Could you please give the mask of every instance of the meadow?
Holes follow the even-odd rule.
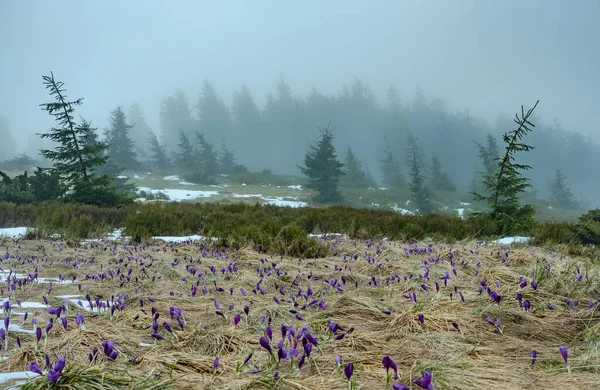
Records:
[[[156,240],[140,243],[102,240],[67,244],[61,240],[0,239],[3,247],[1,293],[5,318],[0,334],[3,341],[1,367],[3,386],[22,385],[22,389],[43,389],[56,379],[55,388],[208,389],[341,389],[408,388],[459,389],[554,388],[587,389],[599,387],[600,348],[598,305],[600,268],[595,257],[568,256],[560,245],[552,249],[523,245],[503,246],[492,243],[465,241],[449,244],[432,241],[410,243],[380,239],[354,239],[341,235],[309,238],[322,253],[311,257],[269,254],[248,246],[232,250],[213,240],[170,242]]]

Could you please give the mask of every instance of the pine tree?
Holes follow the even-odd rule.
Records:
[[[88,122],[76,123],[73,116],[74,107],[82,104],[82,98],[68,102],[63,82],[56,81],[52,72],[50,76],[43,76],[44,84],[54,98],[54,102],[41,104],[42,108],[55,118],[60,127],[52,128],[50,132],[39,135],[44,139],[48,139],[58,144],[54,150],[39,150],[43,157],[53,161],[54,165],[50,170],[60,177],[66,188],[72,188],[67,200],[91,204],[112,205],[125,203],[129,200],[118,195],[115,188],[110,185],[110,179],[104,175],[99,175],[94,172],[106,162],[106,157],[102,154],[109,146],[99,143],[95,145],[84,145],[85,140],[93,131]]]
[[[456,191],[456,187],[448,173],[444,170],[441,163],[436,155],[433,155],[431,165],[431,171],[430,182],[431,188],[435,191],[443,191],[454,192]]]
[[[179,152],[175,154],[174,158],[175,162],[177,168],[181,174],[186,174],[193,173],[197,171],[199,166],[198,162],[196,149],[192,145],[189,139],[185,133],[181,130],[179,137]]]
[[[150,145],[150,163],[153,169],[163,172],[169,169],[170,165],[170,160],[168,156],[164,146],[160,144],[154,132],[151,129],[149,132],[149,140],[148,144]]]
[[[502,233],[517,230],[526,230],[532,226],[534,221],[535,209],[530,205],[520,206],[519,195],[531,186],[521,172],[531,169],[529,165],[514,163],[514,155],[518,152],[526,152],[535,148],[520,142],[525,135],[533,130],[530,128],[536,126],[528,120],[540,101],[538,101],[526,114],[521,106],[521,116],[516,115],[514,121],[519,126],[515,129],[504,134],[503,139],[506,146],[506,153],[497,160],[497,165],[494,173],[490,175],[485,175],[484,184],[490,195],[483,195],[479,193],[474,193],[475,199],[480,201],[484,200],[488,202],[492,209],[489,214],[498,225]]]
[[[410,167],[410,181],[408,186],[411,194],[411,197],[417,208],[420,215],[422,215],[431,213],[434,209],[430,199],[431,191],[427,184],[427,178],[421,150],[414,136],[409,132],[408,136],[407,151],[407,163]]]
[[[311,144],[305,155],[304,162],[304,167],[299,167],[302,173],[307,177],[308,181],[307,188],[316,190],[317,194],[314,199],[317,203],[336,203],[341,202],[342,198],[341,194],[338,190],[338,182],[340,177],[344,174],[342,169],[345,165],[338,161],[333,142],[334,136],[328,125],[326,128],[318,128],[321,132],[321,139],[316,145]]]
[[[134,185],[127,183],[128,179],[122,175],[124,168],[115,164],[113,160],[108,155],[108,148],[100,152],[99,156],[103,156],[106,157],[105,163],[99,167],[96,171],[97,174],[107,176],[112,186],[120,193],[133,193],[135,189]],[[100,145],[104,145],[104,143],[98,140],[98,135],[95,128],[92,128],[90,123],[83,120],[86,126],[90,127],[91,131],[86,135],[82,143],[86,146],[94,147]]]
[[[565,175],[557,167],[554,178],[555,179],[549,180],[549,186],[550,196],[549,200],[553,206],[564,209],[577,209],[579,205],[574,194],[571,191],[566,182],[567,180]]]
[[[173,96],[169,96],[161,102],[160,116],[161,138],[167,151],[174,152],[178,151],[177,144],[177,135],[183,130],[188,138],[193,135],[192,129],[197,128],[197,124],[192,118],[188,100],[185,94],[182,90],[178,89]]]
[[[125,114],[120,106],[111,113],[110,122],[110,126],[106,133],[106,139],[109,146],[107,152],[108,158],[117,165],[126,169],[139,169],[140,164],[136,159],[136,154],[133,149],[135,145],[129,135],[132,126],[127,124]]]
[[[350,146],[349,146],[347,152],[344,162],[344,175],[340,179],[340,184],[345,187],[362,188],[368,188],[369,185],[367,180],[367,176],[363,169],[361,161],[357,158]]]
[[[196,107],[199,115],[199,127],[204,135],[209,141],[214,142],[222,137],[229,138],[231,134],[231,114],[229,109],[222,99],[218,95],[212,84],[206,79],[202,86],[201,94],[198,103]]]
[[[144,113],[141,107],[138,103],[132,103],[128,112],[128,118],[131,125],[130,137],[134,143],[134,150],[140,159],[148,158],[148,155],[151,149],[150,138],[150,133],[152,130],[146,122]]]
[[[205,137],[203,133],[197,132],[196,134],[198,157],[198,161],[200,165],[201,171],[207,176],[213,176],[217,174],[219,170],[219,162],[217,154],[214,150],[213,145],[208,142]]]
[[[383,183],[385,187],[397,189],[406,187],[406,182],[402,174],[401,168],[399,162],[389,146],[386,138],[386,146],[384,152],[383,157],[380,162],[380,168],[382,173],[383,179]]]
[[[227,146],[224,140],[222,142],[221,154],[219,159],[220,171],[225,174],[233,173],[236,167],[236,159],[233,153]]]

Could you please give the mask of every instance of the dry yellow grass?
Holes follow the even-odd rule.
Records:
[[[40,277],[66,276],[67,282],[50,284],[34,282],[9,293],[3,276],[1,297],[12,296],[13,312],[30,312],[24,328],[30,330],[32,317],[43,330],[50,317],[45,309],[19,309],[14,300],[41,302],[44,294],[54,306],[61,305],[60,295],[79,294],[111,300],[112,295],[129,294],[124,310],[96,315],[70,304],[67,331],[56,320],[44,348],[44,337],[36,352],[34,335],[10,331],[6,360],[0,361],[0,372],[27,370],[28,361],[37,360],[41,366],[47,352],[54,362],[61,355],[71,364],[88,365],[88,354],[104,340],[113,340],[120,354],[116,361],[106,361],[101,351],[98,364],[109,374],[118,370],[140,379],[158,377],[172,380],[168,387],[186,389],[344,389],[349,386],[334,357],[339,354],[343,362],[355,362],[357,389],[390,389],[381,360],[387,354],[397,363],[401,383],[417,388],[412,382],[425,370],[432,371],[435,389],[600,389],[600,330],[597,300],[600,293],[600,267],[586,258],[572,258],[541,248],[511,249],[503,263],[507,250],[494,246],[466,243],[453,245],[349,241],[336,243],[329,258],[305,259],[272,257],[247,249],[233,252],[191,244],[155,243],[147,246],[101,243],[70,247],[63,243],[48,241],[14,241],[4,239],[0,244],[11,256],[1,261],[0,267],[28,275],[37,265]],[[268,354],[258,343],[267,323],[261,324],[261,315],[271,319],[273,330],[272,348],[276,350],[282,322],[294,326],[296,330],[306,324],[319,343],[299,371],[296,360],[270,364]],[[292,312],[292,296],[311,285],[313,298],[326,303],[323,311],[316,304],[303,310],[304,298],[296,297],[301,321]],[[166,340],[152,341],[151,307],[160,312],[159,324],[168,319],[177,335],[171,335],[160,325],[159,332]],[[329,337],[328,320],[355,330],[339,341]],[[494,304],[486,292],[477,292],[482,280],[504,297],[499,305]],[[181,308],[186,324],[184,331],[169,316],[169,306]],[[109,275],[97,281],[85,275],[125,273],[131,268],[131,281]],[[517,304],[517,292],[532,303],[532,312],[526,312]],[[519,276],[538,282],[538,289],[519,287]],[[569,368],[564,364],[557,348],[563,344],[569,348]],[[341,281],[342,274],[347,280],[342,290],[329,286],[324,279]],[[75,312],[85,314],[85,330],[75,326]],[[260,272],[264,277],[261,285],[267,294],[253,294]],[[501,321],[501,334],[485,320],[488,316]],[[232,261],[239,269],[227,275],[220,271]],[[250,351],[255,353],[245,368],[236,369]],[[200,280],[186,270],[186,264],[202,273]],[[572,310],[564,301],[564,297],[580,303]],[[530,367],[532,348],[538,352],[537,362]],[[191,286],[199,280],[197,295],[191,297]],[[215,300],[219,301],[223,316],[215,314]],[[213,360],[220,358],[219,368],[213,376]],[[403,296],[416,292],[416,304]],[[22,318],[13,313],[11,323],[22,323]],[[451,275],[445,288],[442,278],[445,271]],[[240,324],[233,326],[234,315],[241,314]],[[21,337],[22,349],[17,349],[14,337]],[[422,278],[428,260],[429,280]],[[575,279],[577,265],[585,278]],[[418,321],[418,313],[424,313],[424,327]],[[143,298],[146,315],[141,310],[139,300]],[[249,292],[247,297],[240,295],[240,287]],[[135,364],[126,361],[138,355]],[[436,292],[435,282],[440,283],[440,292]],[[247,304],[249,317],[242,312]],[[588,309],[588,301],[597,303]],[[204,286],[212,292],[203,294]],[[457,322],[460,332],[451,325]]]

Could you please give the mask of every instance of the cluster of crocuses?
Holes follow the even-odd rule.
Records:
[[[260,337],[259,341],[259,345],[267,351],[273,360],[277,359],[278,362],[282,360],[291,361],[293,364],[293,359],[298,358],[298,368],[301,369],[305,362],[306,358],[310,357],[313,347],[318,347],[318,339],[311,334],[307,325],[305,325],[296,330],[294,326],[283,323],[280,327],[281,337],[277,345],[276,354],[273,350],[271,343],[273,340],[273,330],[269,324],[265,329],[265,335]],[[302,346],[302,354],[300,355],[299,349],[300,343]]]
[[[48,370],[47,375],[48,380],[53,383],[57,383],[61,374],[65,367],[66,361],[65,357],[59,358],[54,365],[51,365],[49,357],[46,353],[46,369]],[[40,367],[36,361],[31,361],[28,366],[28,370],[36,373],[40,375],[44,375]]]

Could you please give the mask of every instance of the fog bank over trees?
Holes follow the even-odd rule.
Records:
[[[595,18],[600,12],[600,3],[590,0],[569,3],[561,1],[458,2],[344,1],[317,2],[235,1],[211,2],[193,1],[161,2],[156,0],[94,3],[71,0],[52,3],[2,2],[0,6],[0,42],[4,55],[0,75],[0,161],[23,152],[36,156],[38,148],[47,148],[35,134],[49,130],[47,118],[36,105],[46,97],[39,76],[53,70],[61,79],[68,80],[70,95],[87,97],[79,114],[91,122],[102,138],[110,126],[111,112],[120,106],[127,120],[137,159],[148,160],[152,154],[150,130],[164,146],[170,158],[178,149],[181,131],[195,142],[198,131],[219,151],[224,141],[239,163],[253,170],[270,169],[274,172],[297,173],[308,145],[330,121],[337,150],[344,154],[348,149],[380,185],[402,179],[381,168],[398,166],[405,182],[408,178],[407,139],[413,133],[426,162],[437,161],[459,189],[471,189],[481,171],[476,143],[485,144],[488,133],[500,142],[501,135],[513,127],[512,116],[516,107],[540,101],[528,141],[536,148],[522,157],[535,190],[546,196],[559,168],[573,192],[595,205],[600,204],[599,133],[595,106],[600,99],[600,83],[596,69],[600,56],[595,39],[600,33]],[[50,44],[67,34],[68,45]],[[58,29],[55,21],[67,19],[69,24]]]

